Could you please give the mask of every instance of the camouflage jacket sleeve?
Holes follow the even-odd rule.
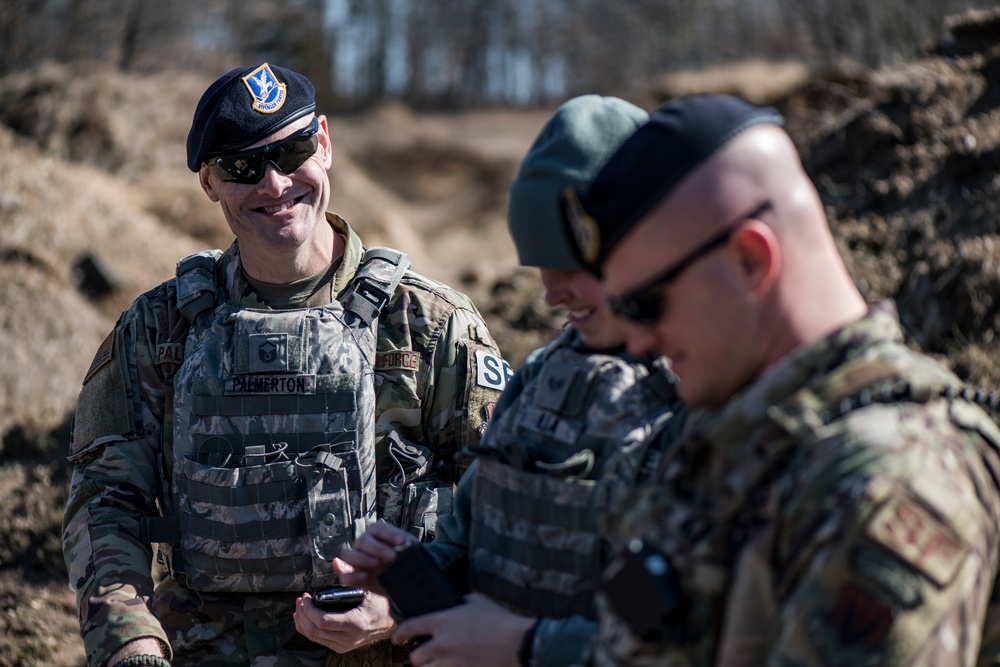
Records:
[[[854,412],[841,428],[827,428],[821,440],[810,443],[794,474],[785,475],[755,504],[763,516],[776,511],[776,520],[762,522],[735,555],[731,574],[722,573],[716,559],[682,571],[681,582],[692,601],[688,617],[695,619],[694,627],[684,624],[685,641],[643,641],[612,611],[603,595],[598,596],[600,625],[590,665],[608,666],[672,667],[676,665],[881,667],[975,665],[998,565],[998,527],[1000,500],[994,479],[1000,459],[974,430],[957,431],[948,421],[946,411],[960,412],[972,406],[940,402],[928,413],[911,406],[876,406]],[[646,533],[655,536],[663,516],[669,516],[675,497],[650,486],[631,499],[636,513],[654,522]],[[978,429],[995,434],[996,428],[980,413]],[[724,606],[720,621],[711,610]],[[732,537],[718,539],[724,546]]]
[[[160,624],[150,610],[153,582],[151,574],[152,548],[139,537],[140,517],[157,515],[156,502],[161,493],[160,465],[161,461],[160,437],[163,411],[162,379],[154,363],[158,328],[157,297],[164,294],[166,285],[139,298],[124,314],[99,349],[81,391],[74,420],[70,459],[74,464],[70,494],[63,523],[63,549],[72,587],[76,590],[81,620],[81,629],[89,664],[102,665],[123,644],[141,637],[153,637],[168,645]]]
[[[451,567],[455,563],[468,557],[469,545],[469,534],[472,518],[472,482],[475,476],[476,464],[474,460],[458,482],[455,492],[452,513],[440,516],[436,538],[428,548],[443,568]],[[490,421],[494,422],[503,411],[512,407],[523,389],[540,367],[546,346],[537,349],[528,355],[524,362],[512,376],[497,400],[495,408],[492,412]],[[483,448],[488,448],[490,439],[490,428],[486,428],[481,444]]]
[[[486,429],[491,411],[513,372],[503,359],[479,312],[466,296],[438,282],[407,272],[394,297],[380,314],[378,349],[376,359],[376,439],[382,515],[387,521],[407,528],[419,535],[435,531],[436,515],[450,512],[451,485],[462,475],[469,461],[459,455],[465,447],[478,443]]]
[[[975,431],[955,429],[950,420],[963,411],[985,431],[993,426],[969,404],[940,402],[928,408],[880,406],[853,413],[843,427],[815,446],[820,455],[810,457],[797,482],[783,500],[777,523],[743,550],[737,564],[719,650],[721,664],[742,664],[749,655],[761,655],[760,665],[976,665],[982,626],[997,569],[998,494],[993,477],[997,456]],[[768,636],[760,654],[752,647]]]

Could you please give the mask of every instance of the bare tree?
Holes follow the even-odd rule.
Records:
[[[218,74],[236,65],[270,60],[305,72],[314,82],[321,105],[333,109],[369,105],[395,95],[415,104],[457,107],[483,104],[552,102],[583,91],[639,97],[653,76],[672,70],[705,66],[732,59],[759,57],[829,62],[848,57],[871,66],[913,54],[926,40],[940,35],[945,15],[967,8],[993,5],[991,0],[605,0],[170,0],[0,0],[0,75],[24,69],[44,60],[97,62],[135,72],[190,67]]]

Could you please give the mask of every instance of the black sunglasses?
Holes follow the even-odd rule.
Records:
[[[651,325],[659,320],[663,312],[665,288],[679,277],[681,273],[699,259],[727,243],[742,221],[757,218],[772,207],[772,202],[768,200],[759,205],[751,212],[740,217],[726,226],[722,231],[711,237],[672,265],[640,286],[622,295],[607,297],[608,308],[617,316],[644,325]]]
[[[207,163],[211,172],[223,181],[245,184],[256,184],[261,180],[269,163],[286,174],[294,172],[316,152],[318,145],[319,118],[314,118],[309,126],[281,140],[255,148],[236,153],[208,158]]]

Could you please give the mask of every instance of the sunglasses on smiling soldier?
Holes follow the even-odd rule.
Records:
[[[258,147],[235,153],[208,158],[207,164],[211,172],[222,181],[246,184],[256,184],[263,178],[268,164],[272,164],[280,171],[287,174],[294,172],[316,152],[318,145],[319,118],[314,118],[310,125],[281,140]]]
[[[680,276],[684,270],[714,250],[726,244],[732,235],[744,220],[758,218],[772,208],[772,201],[765,201],[750,212],[729,223],[717,234],[711,237],[670,266],[640,286],[620,295],[607,296],[608,307],[615,315],[639,324],[649,326],[655,324],[660,318],[664,310],[665,289]]]

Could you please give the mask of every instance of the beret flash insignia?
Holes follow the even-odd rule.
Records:
[[[267,62],[260,66],[242,78],[253,99],[252,108],[259,112],[267,114],[273,113],[281,109],[286,99],[286,84],[279,82]]]
[[[600,231],[597,221],[586,212],[574,188],[566,188],[563,192],[563,199],[565,210],[565,216],[577,246],[580,256],[585,263],[593,265],[597,260],[600,252],[601,238]]]

